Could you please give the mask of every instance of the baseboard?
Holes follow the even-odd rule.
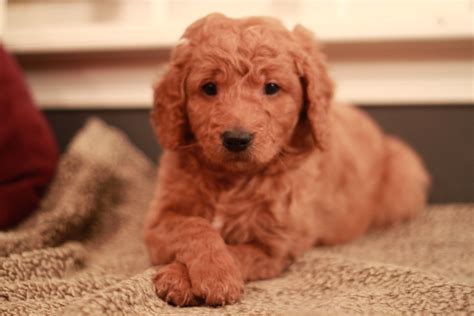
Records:
[[[423,158],[433,177],[433,186],[430,197],[430,202],[435,203],[460,202],[474,202],[474,105],[425,106],[360,106],[365,110],[383,127],[386,132],[399,136],[416,149]],[[122,109],[120,110],[46,110],[45,114],[53,129],[60,147],[63,151],[73,136],[89,117],[96,116],[126,132],[134,143],[156,162],[160,149],[156,142],[149,123],[148,110],[143,109],[131,110]]]

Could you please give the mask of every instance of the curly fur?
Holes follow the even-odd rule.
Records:
[[[279,21],[269,18],[231,19],[219,14],[212,14],[195,22],[185,31],[183,43],[174,49],[168,71],[155,87],[155,101],[152,119],[159,141],[166,150],[161,158],[156,195],[145,223],[145,238],[151,261],[155,265],[166,265],[159,270],[155,281],[158,295],[171,303],[182,306],[201,304],[215,305],[230,304],[238,301],[243,292],[244,282],[276,277],[302,252],[317,244],[333,245],[354,239],[371,227],[391,224],[411,217],[425,207],[429,177],[419,157],[406,145],[393,137],[384,135],[376,124],[364,113],[350,106],[331,106],[333,86],[326,70],[323,56],[312,34],[299,25],[290,33]],[[220,136],[226,129],[240,126],[254,133],[254,141],[248,150],[238,154],[227,151],[222,145]],[[200,88],[207,81],[214,81],[219,88],[216,96],[205,96]],[[262,88],[266,82],[276,82],[282,89],[275,95],[265,95]]]

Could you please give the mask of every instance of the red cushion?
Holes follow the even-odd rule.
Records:
[[[51,180],[58,162],[59,155],[57,146],[45,119],[40,111],[35,106],[19,68],[13,59],[0,44],[0,229],[10,227],[32,212],[38,206],[40,198]]]

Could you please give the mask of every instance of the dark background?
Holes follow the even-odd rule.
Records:
[[[381,125],[386,132],[399,136],[417,150],[423,158],[433,178],[433,185],[430,197],[430,201],[434,203],[459,202],[474,202],[474,106],[468,105],[406,106],[360,106]],[[55,134],[62,151],[64,151],[73,136],[84,124],[89,117],[96,116],[126,132],[134,144],[153,160],[157,161],[160,151],[149,122],[148,111],[143,109],[131,110],[46,110],[45,114]]]

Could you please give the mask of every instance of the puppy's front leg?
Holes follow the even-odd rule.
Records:
[[[229,250],[239,264],[240,269],[242,276],[245,281],[250,281],[267,279],[275,277],[282,273],[291,263],[290,257],[282,254],[269,254],[264,248],[264,247],[256,243],[244,243],[246,244],[228,245]]]
[[[176,262],[181,263],[187,268],[190,282],[191,292],[198,301],[202,301],[209,305],[221,305],[235,303],[240,297],[243,291],[243,280],[238,266],[233,257],[229,252],[222,238],[211,226],[209,222],[202,218],[182,215],[170,212],[162,214],[157,225],[147,233],[147,240],[159,240],[163,246],[164,258],[172,259]],[[171,285],[164,289],[162,284],[157,283],[164,279],[170,279],[167,275],[163,276],[163,273],[172,273],[176,276],[183,275],[175,272],[176,268],[158,272],[160,277],[156,279],[158,294],[161,298],[173,301],[171,292],[179,290],[173,287],[173,282],[166,282]],[[158,244],[154,245],[148,242],[148,246],[152,254],[154,247],[162,247]],[[176,284],[187,284],[178,279]]]

